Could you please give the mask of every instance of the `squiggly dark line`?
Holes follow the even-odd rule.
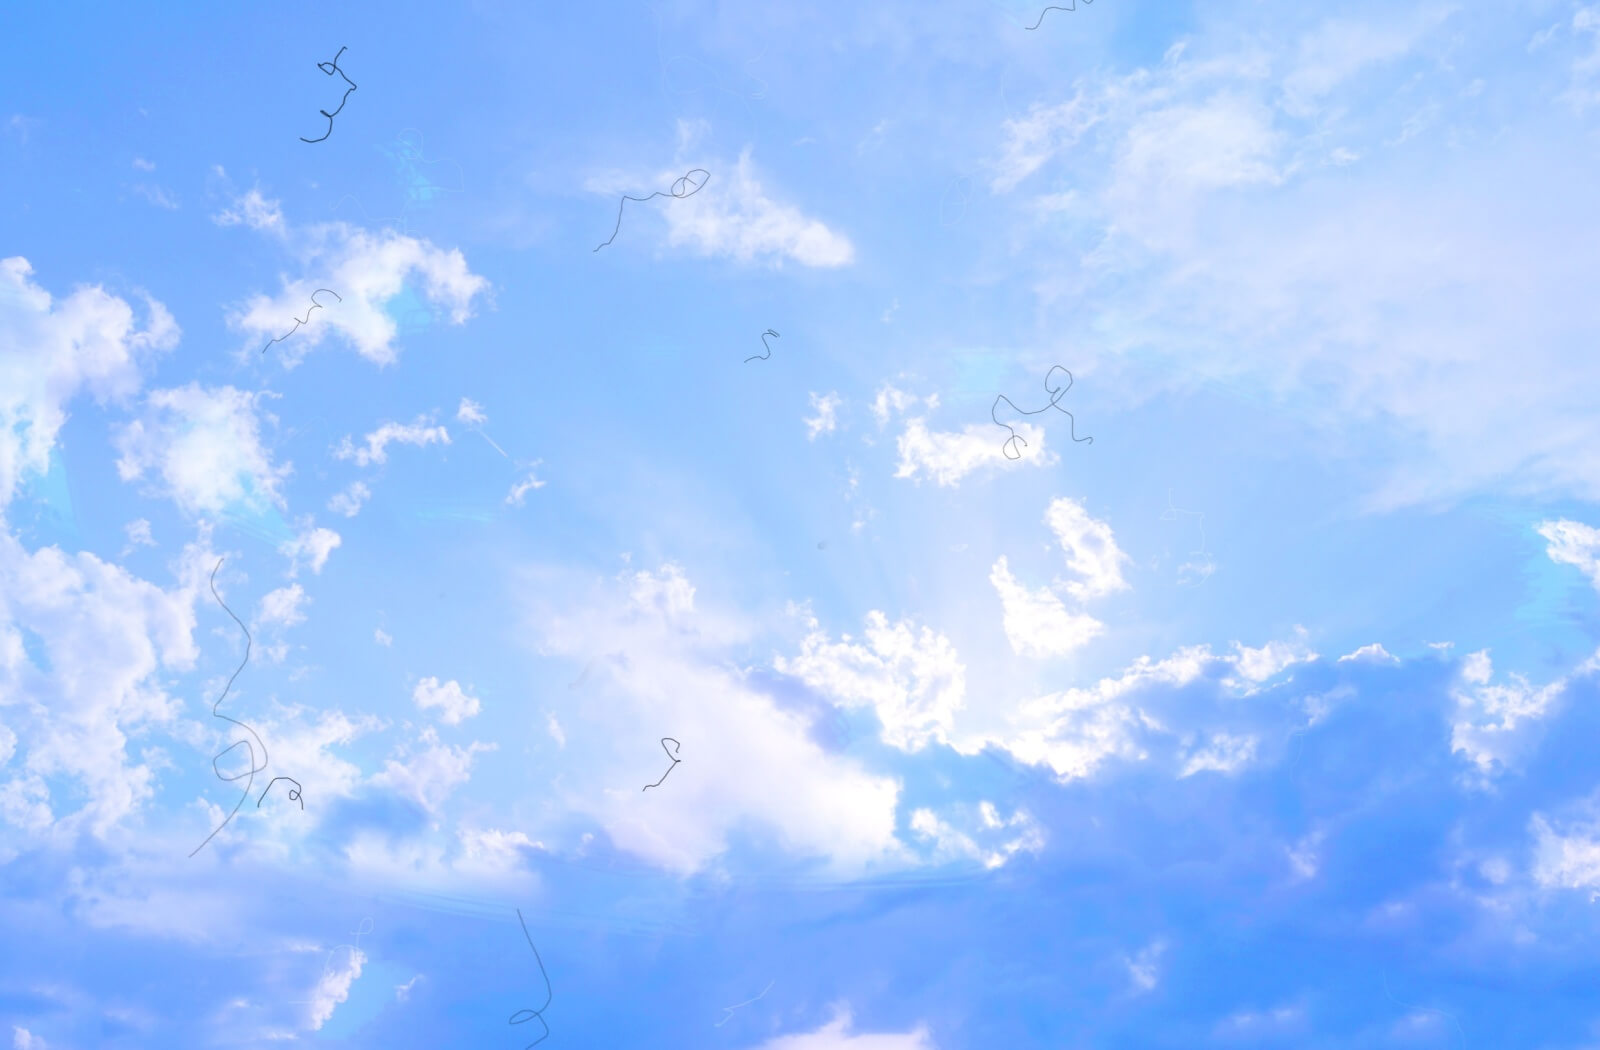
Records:
[[[1019,460],[1022,456],[1015,446],[1018,441],[1026,448],[1027,442],[1017,434],[1012,426],[1000,422],[995,415],[999,402],[1004,401],[1020,414],[1027,415],[1039,414],[1050,408],[1055,408],[1068,416],[1071,423],[1072,439],[1076,442],[1093,442],[1092,436],[1078,438],[1075,433],[1075,418],[1071,412],[1059,406],[1059,400],[1072,386],[1074,380],[1070,371],[1056,364],[1047,374],[1044,387],[1051,396],[1050,404],[1038,410],[1028,411],[1020,409],[1005,395],[998,395],[991,409],[991,417],[995,424],[1006,428],[1012,434],[1002,446],[1002,450],[1008,459]],[[1067,387],[1059,389],[1051,384],[1051,377],[1056,370],[1066,372],[1068,379]]]
[[[770,347],[766,341],[768,336],[781,337],[781,335],[774,330],[768,329],[763,334],[761,338],[766,351],[766,355],[753,355],[745,359],[745,363],[756,359],[765,360],[770,359],[771,354]]]
[[[653,784],[647,785],[641,790],[647,790],[652,787],[659,786],[681,760],[675,757],[675,752],[667,752],[669,757],[673,763],[658,781]],[[666,752],[666,741],[672,741],[676,748],[681,748],[681,744],[674,738],[661,738],[661,745]]]
[[[322,304],[316,303],[315,295],[325,291],[335,295],[342,304],[342,297],[330,289],[319,288],[311,294],[311,300],[313,305],[307,312],[306,319],[295,318],[296,323],[294,328],[284,336],[275,338],[263,347],[262,354],[276,342],[284,340],[295,333],[301,325],[308,323],[310,315],[315,309],[322,308]]]
[[[1041,13],[1038,20],[1033,26],[1024,27],[1029,30],[1035,30],[1038,28],[1046,14],[1051,10],[1075,11],[1075,1],[1072,6],[1065,7],[1055,6],[1046,7]],[[1086,3],[1093,3],[1093,0],[1082,0]]]
[[[210,577],[210,588],[216,600],[241,628],[247,639],[247,649],[239,667],[233,674],[213,707],[213,716],[235,724],[248,731],[262,747],[262,764],[258,767],[255,763],[255,751],[248,740],[238,740],[213,757],[213,769],[220,780],[231,783],[247,775],[250,779],[233,812],[190,854],[191,858],[232,820],[253,788],[253,776],[267,767],[268,757],[264,743],[251,727],[234,719],[219,714],[217,709],[228,694],[234,681],[244,668],[248,660],[252,644],[250,633],[243,623],[225,604],[215,590],[214,579],[224,560],[220,558]],[[216,764],[219,759],[241,744],[249,748],[251,756],[251,767],[247,774],[241,773],[230,777],[221,773]]]
[[[299,782],[293,778],[284,776],[273,778],[266,787],[258,803],[258,809],[273,784],[281,780],[287,780],[296,786],[288,790],[288,798],[293,801],[299,801],[303,812],[304,806],[301,796],[303,789]]]
[[[517,908],[517,913],[526,938],[534,953],[547,989],[547,997],[545,1002],[538,1010],[524,1009],[513,1013],[507,1023],[513,1025],[523,1023],[531,1019],[538,1019],[545,1030],[544,1035],[527,1046],[532,1047],[543,1041],[551,1033],[542,1016],[543,1011],[548,1008],[553,996],[547,973],[540,957],[528,931],[525,920]]]
[[[331,133],[333,122],[333,117],[342,111],[350,93],[357,89],[357,85],[347,77],[338,66],[339,58],[347,48],[342,46],[332,63],[318,63],[317,67],[327,75],[331,76],[336,72],[350,85],[341,100],[339,107],[331,113],[325,110],[318,111],[329,119],[329,128],[327,133],[319,139],[307,139],[300,136],[302,142],[313,143],[324,141]]]
[[[625,194],[620,202],[616,226],[613,233],[609,239],[596,247],[595,252],[612,243],[619,232],[625,201],[632,200],[643,203],[660,196],[670,196],[676,199],[684,199],[699,191],[709,179],[710,173],[704,169],[691,169],[691,170],[674,182],[670,193],[657,191],[644,198]],[[696,184],[690,177],[698,171],[706,176]],[[684,189],[691,185],[693,189]]]

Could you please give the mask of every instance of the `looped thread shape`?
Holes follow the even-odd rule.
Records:
[[[642,790],[647,790],[652,787],[659,786],[681,760],[674,756],[676,751],[682,745],[674,738],[661,738],[660,743],[665,753],[667,750],[666,745],[669,740],[674,744],[674,751],[667,753],[672,762],[672,764],[659,780],[653,784],[646,785]]]
[[[768,336],[777,337],[781,338],[781,335],[772,329],[768,329],[761,337],[764,347],[766,351],[765,355],[753,355],[745,359],[744,364],[756,359],[767,360],[771,358],[771,351],[770,346],[766,341]]]
[[[733,1011],[744,1006],[759,1000],[767,993],[775,982],[773,979],[763,990],[758,996],[744,1002],[731,1007],[722,1008],[727,1015],[720,1021],[713,1027],[720,1027],[730,1019]]]
[[[616,226],[610,238],[595,248],[595,252],[612,243],[619,232],[625,203],[629,200],[645,203],[656,197],[669,196],[675,199],[684,199],[695,194],[709,181],[710,173],[704,169],[695,168],[689,171],[673,183],[670,192],[657,191],[644,198],[624,194],[620,202]],[[704,176],[697,182],[692,178],[697,171]]]
[[[1076,0],[1073,0],[1073,5],[1065,7],[1057,6],[1051,6],[1047,7],[1041,12],[1038,21],[1032,26],[1024,27],[1029,30],[1035,30],[1038,28],[1046,14],[1051,10],[1075,11],[1075,4]],[[1083,0],[1083,2],[1092,4],[1094,0]]]
[[[220,715],[218,709],[230,690],[233,683],[248,661],[252,643],[250,633],[243,623],[221,599],[214,586],[215,575],[225,560],[220,558],[210,577],[210,589],[217,602],[240,627],[247,637],[247,648],[241,663],[228,681],[222,693],[213,706],[213,716],[239,726],[249,732],[261,746],[262,763],[258,767],[255,762],[255,750],[248,740],[235,741],[216,755],[213,760],[213,770],[220,779],[230,784],[248,775],[249,779],[238,803],[229,815],[189,856],[193,857],[232,820],[252,790],[254,775],[267,767],[268,757],[264,743],[251,727],[227,716]],[[245,773],[240,773],[230,776],[223,774],[216,764],[219,760],[241,744],[249,749],[251,757],[251,768]]]
[[[512,1014],[507,1023],[513,1025],[524,1023],[529,1020],[537,1019],[545,1029],[544,1034],[527,1047],[536,1046],[550,1035],[550,1031],[542,1016],[543,1011],[548,1008],[553,996],[547,973],[537,950],[533,943],[524,918],[521,915],[519,908],[517,914],[530,947],[533,951],[547,989],[547,996],[544,1004],[539,1009],[523,1009]]]
[[[328,63],[318,63],[317,67],[327,75],[332,76],[336,71],[350,86],[345,92],[338,109],[330,113],[324,109],[318,111],[329,120],[329,129],[320,139],[307,139],[300,136],[301,142],[314,143],[324,141],[331,133],[333,122],[333,117],[342,111],[350,93],[357,89],[357,85],[347,77],[338,65],[338,59],[348,47],[341,47],[334,60]]]
[[[1051,396],[1049,404],[1043,408],[1031,411],[1023,410],[1003,394],[998,395],[991,408],[991,418],[996,425],[1006,428],[1012,435],[1002,444],[1002,450],[1008,459],[1021,460],[1021,452],[1016,450],[1016,442],[1026,447],[1027,443],[1010,425],[1000,422],[995,414],[1000,402],[1004,401],[1020,414],[1027,415],[1039,414],[1052,407],[1068,416],[1071,423],[1072,439],[1076,442],[1093,442],[1093,436],[1078,438],[1075,433],[1075,418],[1071,412],[1059,406],[1059,402],[1073,384],[1072,372],[1059,365],[1054,365],[1047,374],[1044,383],[1046,390]],[[1067,374],[1067,385],[1063,389],[1052,385],[1052,376],[1057,369]]]
[[[296,786],[288,790],[288,798],[292,801],[299,801],[301,810],[304,811],[304,805],[301,799],[301,793],[303,789],[299,782],[293,778],[285,776],[280,776],[272,779],[264,790],[261,797],[258,801],[257,808],[259,809],[262,802],[272,786],[280,780],[287,780]]]
[[[322,292],[332,293],[341,304],[343,298],[331,289],[320,288],[311,293],[311,301],[313,305],[308,309],[305,319],[296,318],[295,327],[284,336],[275,338],[263,347],[261,352],[263,355],[270,346],[291,336],[304,324],[308,324],[311,313],[316,309],[322,308],[322,304],[316,302],[316,295]]]

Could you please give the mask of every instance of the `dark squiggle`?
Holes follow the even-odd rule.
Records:
[[[284,776],[273,778],[264,790],[258,804],[258,810],[266,795],[270,790],[271,786],[280,780],[287,780],[296,786],[288,790],[288,798],[293,801],[299,801],[303,812],[304,806],[301,796],[303,789],[299,782],[293,778]]]
[[[658,781],[653,784],[647,785],[641,790],[647,790],[652,787],[659,786],[681,760],[675,757],[675,752],[667,752],[669,757],[673,763]],[[672,741],[676,748],[681,748],[681,744],[674,738],[661,738],[661,745],[666,752],[666,741]]]
[[[301,325],[308,323],[310,315],[315,309],[322,308],[322,304],[316,303],[315,295],[325,291],[335,295],[337,300],[342,303],[342,298],[338,294],[329,289],[320,288],[312,293],[311,298],[313,305],[307,312],[305,319],[296,318],[295,327],[283,337],[277,337],[264,346],[261,354],[265,352],[274,343],[284,340],[293,335]]]
[[[1041,13],[1038,20],[1033,26],[1024,27],[1029,30],[1035,30],[1038,28],[1046,14],[1051,10],[1061,10],[1070,12],[1075,10],[1075,1],[1072,6],[1065,7],[1055,6],[1046,7]],[[1092,3],[1094,0],[1084,0],[1085,3]]]
[[[331,133],[333,122],[333,117],[342,111],[350,93],[357,89],[357,85],[347,77],[338,66],[338,59],[348,47],[342,47],[331,63],[317,63],[318,68],[331,77],[336,72],[350,85],[341,100],[339,107],[331,113],[325,110],[318,111],[329,119],[329,128],[327,133],[319,139],[307,139],[300,136],[302,142],[313,143],[324,141]]]
[[[676,199],[684,199],[698,192],[709,180],[710,173],[704,169],[695,168],[691,170],[674,182],[670,194],[658,191],[645,198],[641,198],[625,194],[619,204],[619,211],[616,226],[612,235],[608,240],[596,247],[595,252],[612,243],[619,232],[624,207],[627,200],[632,200],[643,203],[660,196],[670,196]],[[698,171],[706,176],[697,183],[690,177]],[[691,185],[693,189],[684,189]]]
[[[534,953],[547,989],[547,997],[545,1002],[538,1010],[528,1009],[520,1010],[511,1015],[507,1023],[513,1025],[523,1023],[531,1019],[538,1019],[545,1030],[544,1035],[527,1046],[532,1047],[543,1041],[551,1033],[542,1016],[543,1011],[548,1008],[553,996],[547,973],[540,957],[528,931],[525,920],[517,908],[518,917],[524,931],[525,937]]]
[[[781,335],[774,330],[768,329],[763,334],[761,338],[766,351],[766,355],[753,355],[745,359],[745,363],[756,359],[765,360],[770,359],[771,354],[770,347],[766,341],[768,336],[781,337]]]
[[[243,623],[225,604],[215,590],[214,579],[224,560],[220,558],[210,577],[210,587],[215,599],[242,629],[247,637],[247,649],[239,667],[233,674],[213,707],[213,716],[235,724],[248,731],[261,746],[262,763],[259,767],[255,763],[255,751],[248,740],[236,741],[213,758],[213,768],[220,780],[231,783],[247,775],[250,779],[233,812],[190,854],[191,858],[232,820],[253,788],[253,776],[267,767],[268,758],[265,746],[253,729],[241,722],[219,714],[217,709],[228,694],[234,681],[244,668],[248,660],[252,644],[250,633]],[[216,764],[220,758],[242,744],[251,751],[251,767],[247,774],[241,773],[230,777],[221,773]]]
[[[1038,410],[1031,411],[1021,410],[1005,395],[998,395],[991,409],[991,417],[995,424],[1006,428],[1012,434],[1001,448],[1008,459],[1021,460],[1021,452],[1016,450],[1016,443],[1020,442],[1025,447],[1028,443],[1019,436],[1010,425],[1002,423],[996,418],[995,413],[1000,402],[1004,401],[1022,415],[1032,415],[1042,413],[1048,408],[1055,408],[1068,416],[1071,421],[1072,439],[1076,442],[1093,442],[1092,436],[1078,438],[1075,433],[1075,418],[1071,412],[1059,406],[1059,400],[1072,386],[1074,380],[1070,371],[1056,364],[1047,374],[1044,387],[1051,396],[1049,405]],[[1068,378],[1067,386],[1059,389],[1051,384],[1051,378],[1056,370],[1064,371]]]

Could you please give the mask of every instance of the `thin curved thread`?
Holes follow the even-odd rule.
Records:
[[[1074,6],[1060,7],[1062,6],[1054,6],[1046,7],[1041,13],[1038,20],[1033,26],[1024,27],[1029,30],[1035,30],[1038,28],[1046,14],[1051,10],[1061,10],[1070,12],[1075,10],[1075,4],[1076,0],[1074,0]],[[1092,4],[1093,0],[1083,0],[1083,2]]]
[[[530,947],[533,951],[547,989],[547,996],[544,1004],[538,1010],[528,1009],[519,1010],[510,1016],[508,1023],[513,1025],[523,1023],[531,1019],[538,1019],[545,1030],[544,1034],[527,1047],[532,1047],[543,1041],[551,1033],[542,1016],[543,1011],[548,1008],[553,996],[547,973],[527,928],[525,920],[517,908],[518,917]]]
[[[308,323],[311,313],[316,309],[322,308],[322,304],[316,302],[315,296],[319,293],[325,291],[336,296],[337,300],[342,303],[342,297],[330,289],[319,288],[312,293],[311,298],[313,305],[308,310],[305,320],[297,318],[295,326],[291,331],[284,336],[275,338],[263,347],[262,354],[272,345],[293,335],[301,325]]]
[[[766,351],[766,355],[753,355],[745,359],[745,364],[753,360],[766,360],[770,359],[771,353],[770,345],[766,341],[768,336],[778,337],[782,336],[774,330],[768,329],[763,334],[761,338]]]
[[[1422,1006],[1402,1002],[1394,997],[1387,987],[1386,971],[1380,971],[1380,975],[1383,982],[1384,991],[1389,1000],[1399,1006],[1406,1008],[1426,1011],[1439,1014],[1450,1019],[1457,1029],[1463,1047],[1467,1046],[1464,1031],[1455,1016],[1445,1011],[1435,1008]]]
[[[670,192],[656,191],[647,197],[641,198],[624,194],[620,202],[616,225],[610,238],[595,248],[595,252],[612,243],[619,232],[625,203],[629,200],[645,203],[656,197],[670,196],[676,199],[684,199],[697,193],[709,180],[710,173],[704,169],[695,168],[691,170],[674,182]],[[696,184],[690,177],[698,172],[706,176]],[[684,189],[691,185],[693,189]]]
[[[770,982],[758,996],[744,1002],[731,1007],[722,1008],[727,1015],[720,1021],[713,1027],[720,1027],[730,1019],[733,1011],[737,1009],[761,999],[775,982],[775,980]]]
[[[1215,570],[1214,560],[1208,550],[1204,529],[1204,513],[1175,508],[1172,502],[1171,489],[1169,489],[1169,507],[1162,515],[1162,520],[1176,520],[1181,515],[1198,517],[1202,544],[1200,549],[1187,552],[1191,555],[1200,555],[1205,559],[1204,572],[1200,574],[1200,582],[1204,583]],[[1179,568],[1179,585],[1188,585],[1182,577],[1184,571],[1192,568],[1199,572],[1193,563],[1187,562]]]
[[[280,776],[272,779],[264,790],[261,797],[258,801],[257,808],[259,809],[271,787],[280,780],[287,780],[296,786],[288,790],[288,798],[292,801],[299,801],[301,810],[305,810],[301,795],[303,789],[299,782],[293,778],[285,776]]]
[[[255,751],[248,740],[238,740],[213,757],[213,769],[220,780],[230,783],[248,775],[249,781],[232,813],[190,854],[191,858],[232,820],[253,788],[253,776],[267,767],[268,755],[264,743],[251,727],[227,716],[221,716],[217,709],[228,694],[234,681],[244,668],[248,660],[252,644],[250,633],[243,623],[223,601],[217,593],[214,584],[215,575],[225,560],[220,558],[210,577],[210,589],[217,602],[240,627],[247,637],[246,653],[240,664],[228,681],[221,695],[213,705],[213,716],[237,725],[249,732],[261,746],[262,763],[259,767],[255,763]],[[216,764],[219,759],[241,744],[249,748],[251,756],[251,767],[247,774],[224,775]]]
[[[331,76],[336,72],[350,85],[347,89],[338,108],[334,111],[318,110],[321,114],[328,118],[329,124],[328,130],[321,138],[315,139],[300,138],[302,142],[313,143],[324,141],[331,133],[333,122],[333,117],[342,111],[350,93],[357,89],[357,85],[347,77],[338,65],[339,58],[348,47],[341,47],[334,60],[330,63],[318,63],[317,67],[327,75]]]
[[[359,946],[360,937],[373,931],[373,925],[371,917],[364,917],[357,931],[350,931],[356,939],[356,945],[343,944],[337,945],[328,951],[325,961],[323,975],[324,980],[328,977],[328,970],[332,957],[339,947],[350,948],[353,956],[360,955],[363,960],[366,958]],[[291,1005],[310,1005],[312,1001],[289,1001]]]
[[[659,786],[681,760],[675,757],[676,749],[680,748],[681,744],[674,738],[661,738],[660,743],[665,753],[667,741],[672,741],[675,749],[673,752],[667,752],[668,756],[671,760],[672,764],[659,780],[653,784],[646,785],[642,790],[647,790],[652,787]]]
[[[1002,444],[1002,450],[1008,459],[1021,460],[1021,452],[1015,448],[1019,441],[1024,448],[1028,444],[1010,425],[1000,422],[995,414],[1000,402],[1004,401],[1020,414],[1027,415],[1039,414],[1052,407],[1068,416],[1071,423],[1072,441],[1093,443],[1092,435],[1080,438],[1075,435],[1075,418],[1071,412],[1059,406],[1059,401],[1071,387],[1074,381],[1071,372],[1062,366],[1056,365],[1051,368],[1045,379],[1045,388],[1051,396],[1049,404],[1043,408],[1031,411],[1023,410],[1003,394],[998,395],[991,408],[991,418],[997,426],[1005,427],[1012,435]],[[1057,388],[1051,384],[1051,378],[1056,370],[1063,371],[1068,376],[1066,388]]]

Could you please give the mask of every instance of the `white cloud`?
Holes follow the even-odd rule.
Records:
[[[338,533],[324,527],[313,527],[299,534],[292,540],[280,545],[280,550],[291,559],[290,576],[297,575],[300,569],[308,562],[313,574],[320,574],[332,551],[342,545],[342,539]]]
[[[927,808],[918,808],[911,816],[911,828],[920,837],[935,844],[935,860],[944,860],[964,858],[980,861],[987,869],[998,869],[1019,851],[1038,853],[1044,846],[1043,833],[1037,821],[1025,811],[1020,809],[1007,819],[1001,819],[992,803],[980,802],[981,828],[974,827],[972,835],[962,832]],[[992,840],[1002,839],[994,832],[1001,832],[1014,827],[1020,828],[1020,833],[1008,841],[998,841],[993,848],[984,848],[974,839],[975,834]]]
[[[1185,778],[1202,771],[1235,772],[1254,759],[1256,755],[1258,742],[1254,736],[1240,736],[1224,732],[1213,733],[1205,746],[1191,750],[1185,758],[1179,776]]]
[[[384,464],[387,460],[386,447],[393,442],[421,447],[436,443],[451,444],[449,435],[444,426],[431,426],[429,417],[423,414],[410,424],[387,422],[365,436],[365,448],[356,448],[347,435],[335,451],[335,456],[342,460],[354,460],[358,466],[367,466],[373,463]]]
[[[1135,957],[1124,960],[1137,993],[1149,992],[1155,988],[1159,979],[1159,961],[1166,948],[1165,942],[1156,941],[1137,953]]]
[[[460,829],[457,835],[462,851],[453,864],[454,869],[461,874],[474,876],[477,881],[503,881],[525,870],[524,863],[525,851],[543,848],[542,844],[534,841],[521,831],[508,832],[497,829]]]
[[[462,325],[473,315],[473,302],[489,291],[489,281],[470,272],[461,251],[436,248],[432,243],[387,229],[374,233],[339,222],[295,228],[286,223],[276,201],[267,201],[253,189],[215,219],[223,225],[242,224],[277,235],[296,255],[304,270],[317,276],[284,281],[283,291],[275,298],[258,294],[228,316],[229,325],[262,340],[272,340],[293,329],[293,336],[274,344],[275,354],[291,366],[320,344],[329,332],[339,332],[361,356],[383,367],[398,359],[394,343],[399,329],[384,304],[404,291],[413,291],[428,303],[444,307],[452,324]],[[322,308],[308,313],[318,287],[332,290],[337,298],[321,297]],[[309,317],[305,324],[295,327],[294,320]]]
[[[255,513],[286,505],[279,489],[293,470],[290,464],[277,467],[262,442],[257,407],[266,394],[241,391],[232,387],[206,388],[192,382],[184,387],[152,391],[147,397],[144,417],[124,425],[116,435],[118,473],[124,481],[140,479],[150,470],[159,475],[162,491],[187,514],[215,513],[241,506]]]
[[[451,680],[441,684],[438,678],[430,677],[421,680],[414,689],[413,698],[418,707],[425,710],[438,709],[440,722],[450,725],[458,725],[464,720],[479,714],[481,707],[479,699],[465,693],[457,681]]]
[[[1008,192],[1034,173],[1054,156],[1076,143],[1080,137],[1103,118],[1103,104],[1089,97],[1080,89],[1073,99],[1050,107],[1034,104],[1026,118],[1006,120],[1004,127],[1006,136],[1003,156],[994,165],[997,172],[990,186],[997,193]]]
[[[554,713],[549,713],[547,717],[547,730],[552,739],[557,743],[558,747],[565,748],[567,743],[565,733]]]
[[[1533,876],[1538,885],[1549,888],[1600,890],[1600,826],[1592,824],[1570,828],[1566,834],[1557,833],[1542,814],[1534,814],[1529,824],[1536,840]]]
[[[1013,428],[1021,439],[1013,448],[1020,455],[1014,460],[1005,454],[1004,447],[1010,436],[1003,428],[982,424],[966,424],[960,432],[930,431],[922,418],[910,418],[898,440],[899,462],[894,477],[914,479],[924,472],[940,486],[955,486],[967,475],[982,468],[1011,469],[1024,464],[1046,466],[1057,462],[1056,458],[1045,450],[1043,428],[1021,422]]]
[[[221,226],[245,225],[255,230],[269,232],[282,237],[288,232],[278,201],[265,199],[257,187],[236,198],[231,206],[212,216],[212,221]]]
[[[849,239],[815,219],[808,218],[796,208],[768,197],[756,177],[749,149],[745,149],[734,167],[719,166],[701,190],[684,198],[663,200],[660,211],[669,225],[669,245],[688,245],[705,255],[724,255],[746,263],[762,257],[780,265],[785,258],[809,267],[834,268],[854,262],[854,249]],[[653,181],[665,186],[673,183],[683,172],[662,172]],[[616,188],[609,183],[593,187],[609,194]],[[630,216],[636,223],[643,216]]]
[[[1300,41],[1298,57],[1291,72],[1283,80],[1286,112],[1303,117],[1314,112],[1319,101],[1366,67],[1400,58],[1412,51],[1418,42],[1449,16],[1451,8],[1436,5],[1425,9],[1406,12],[1392,10],[1384,13],[1388,24],[1367,20],[1329,19]]]
[[[393,639],[389,634],[380,628],[376,628],[374,632],[374,639],[377,644],[386,647],[392,646]]]
[[[919,399],[889,384],[885,384],[878,392],[871,407],[874,416],[880,428],[887,424],[892,414],[902,414],[913,408]]]
[[[1102,633],[1102,624],[1090,616],[1069,612],[1060,598],[1047,588],[1031,592],[1017,582],[1010,572],[1006,557],[1002,556],[993,566],[989,580],[998,593],[1002,604],[1004,629],[1014,652],[1022,656],[1044,658],[1066,655],[1081,647]]]
[[[487,423],[487,416],[483,413],[481,405],[470,399],[463,397],[459,404],[456,418],[460,421],[469,425]]]
[[[0,345],[7,348],[0,356],[0,510],[10,502],[24,476],[46,472],[57,435],[67,419],[66,406],[79,393],[86,390],[100,404],[125,401],[140,389],[140,366],[177,343],[180,331],[165,307],[146,296],[149,321],[144,329],[135,328],[132,307],[98,287],[80,287],[59,302],[28,278],[33,271],[26,258],[12,257],[0,260]]]
[[[30,1031],[20,1026],[13,1026],[13,1050],[47,1050],[48,1045],[42,1038],[32,1035]]]
[[[1388,652],[1381,643],[1372,643],[1361,647],[1354,651],[1338,658],[1338,662],[1363,662],[1400,664],[1399,659]]]
[[[875,610],[867,614],[865,644],[855,644],[847,634],[839,643],[830,643],[814,622],[795,659],[775,658],[774,667],[781,673],[792,675],[846,706],[872,706],[880,721],[883,742],[906,751],[919,751],[930,741],[946,742],[956,712],[964,703],[965,669],[949,639],[925,626],[918,633],[908,620],[891,625],[883,613]]]
[[[809,398],[812,409],[817,413],[815,417],[803,418],[807,431],[808,440],[814,440],[819,434],[832,433],[836,428],[836,412],[842,403],[838,394],[834,391],[820,397],[814,392],[810,392]]]
[[[345,955],[344,964],[330,972],[326,967],[311,995],[310,1006],[310,1025],[313,1030],[320,1030],[327,1021],[331,1019],[337,1006],[347,1000],[353,982],[359,977],[366,961],[366,955],[357,948],[352,948]]]
[[[157,169],[154,163],[144,159],[136,157],[132,162],[132,166],[137,170],[148,172],[152,172]]]
[[[420,980],[424,979],[423,975],[418,974],[404,984],[395,986],[396,996],[397,1001],[401,1002],[405,1002],[409,1000],[410,994],[414,987]]]
[[[1066,589],[1081,602],[1129,588],[1121,574],[1121,565],[1131,559],[1118,548],[1110,524],[1091,518],[1082,505],[1071,499],[1062,497],[1051,502],[1046,513],[1046,522],[1055,534],[1066,556],[1068,568],[1084,578],[1066,584]]]
[[[1579,522],[1563,519],[1542,522],[1536,531],[1548,541],[1547,555],[1555,562],[1574,566],[1586,575],[1596,588],[1600,590],[1600,530]]]
[[[521,506],[529,492],[536,490],[545,486],[546,482],[536,477],[533,470],[540,464],[536,461],[528,470],[526,476],[512,486],[505,500],[507,505]]]
[[[1296,664],[1311,662],[1318,658],[1305,642],[1307,632],[1303,627],[1295,626],[1295,639],[1288,641],[1272,641],[1258,648],[1250,648],[1236,641],[1232,644],[1235,654],[1234,666],[1239,679],[1256,684],[1264,682]]]
[[[1509,768],[1517,764],[1536,740],[1539,728],[1565,690],[1568,678],[1560,678],[1540,688],[1532,687],[1523,675],[1513,673],[1508,684],[1491,686],[1492,666],[1486,649],[1465,657],[1460,673],[1461,684],[1451,691],[1459,709],[1452,727],[1452,751],[1464,752],[1483,775]],[[1595,662],[1592,658],[1578,673],[1590,668]]]
[[[262,598],[259,622],[264,625],[281,625],[286,627],[293,626],[304,621],[305,617],[300,608],[307,600],[304,590],[298,583],[290,586],[271,591]]]
[[[347,517],[353,517],[357,515],[365,501],[371,497],[371,490],[367,484],[361,481],[355,481],[344,490],[336,494],[329,500],[328,508]]]
[[[541,653],[583,660],[593,657],[596,637],[617,655],[598,664],[605,678],[556,700],[571,759],[562,773],[559,794],[569,809],[596,819],[619,849],[687,875],[711,865],[741,828],[764,828],[791,854],[820,860],[828,872],[850,875],[914,860],[895,836],[899,783],[865,768],[858,758],[828,752],[814,737],[816,715],[775,697],[770,687],[739,669],[756,634],[749,613],[708,604],[679,566],[668,563],[656,571],[628,572],[599,585],[566,570],[540,569],[525,580],[532,634]],[[680,741],[679,761],[660,788],[641,792],[669,764],[657,740],[667,734]],[[583,699],[603,690],[603,705]]]
[[[389,788],[416,801],[431,813],[437,813],[444,802],[455,789],[469,780],[476,752],[497,750],[497,745],[475,741],[463,749],[440,743],[436,730],[432,726],[423,728],[416,748],[402,747],[399,759],[386,759],[384,771],[370,778],[374,784]]]
[[[836,1008],[833,1020],[813,1032],[775,1037],[750,1050],[938,1050],[924,1024],[907,1033],[851,1034],[852,1015],[847,1007]]]
[[[149,763],[133,763],[127,751],[128,735],[175,720],[181,705],[165,691],[162,680],[173,672],[190,670],[196,658],[194,603],[210,567],[210,552],[193,545],[181,554],[181,586],[166,591],[88,553],[69,555],[54,547],[28,553],[13,536],[0,531],[0,698],[6,698],[6,721],[16,737],[12,779],[0,789],[0,816],[33,832],[72,836],[85,829],[101,837],[153,795],[155,771]],[[36,637],[44,659],[36,666],[22,643],[22,624]],[[53,797],[47,778],[61,785],[61,798]]]
[[[141,518],[130,522],[125,525],[125,533],[129,542],[129,549],[140,546],[155,546],[149,521]]]

